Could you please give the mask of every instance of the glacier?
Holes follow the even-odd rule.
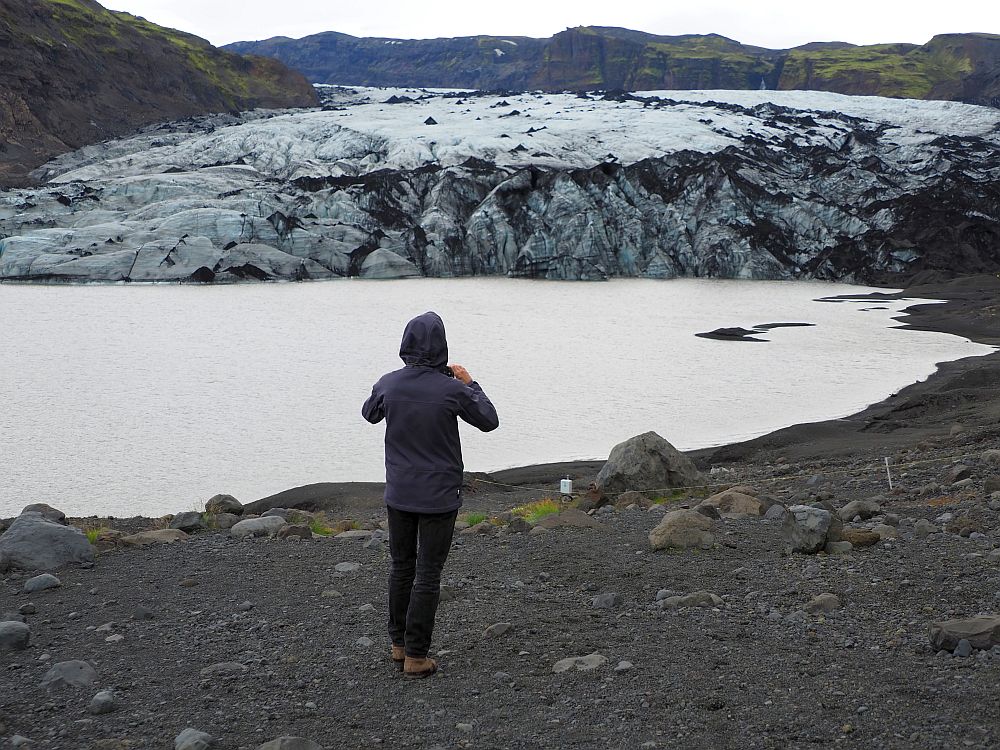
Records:
[[[153,126],[127,138],[89,146],[51,161],[34,173],[41,186],[0,192],[0,281],[193,281],[200,282],[489,275],[581,280],[632,277],[668,278],[682,276],[758,279],[823,279],[865,283],[896,283],[924,272],[951,274],[1000,271],[1000,110],[963,104],[795,91],[596,92],[588,94],[494,93],[416,89],[321,88],[322,109],[222,114]]]

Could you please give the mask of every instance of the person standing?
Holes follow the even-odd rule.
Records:
[[[373,425],[386,420],[385,443],[386,488],[384,497],[388,514],[390,557],[388,628],[393,662],[409,678],[427,677],[437,671],[437,663],[428,656],[440,592],[441,576],[451,545],[457,513],[462,504],[463,461],[457,419],[461,419],[486,433],[499,427],[497,412],[482,388],[460,364],[448,365],[448,350],[444,322],[435,312],[427,312],[407,322],[398,354],[406,366],[380,377],[362,408],[362,416]]]

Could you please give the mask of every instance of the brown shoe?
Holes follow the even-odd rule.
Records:
[[[404,646],[391,645],[391,658],[397,671],[403,671],[405,659],[405,651]]]
[[[404,664],[404,677],[411,679],[416,679],[425,678],[435,673],[438,669],[437,663],[432,659],[424,657],[414,657],[406,656]]]

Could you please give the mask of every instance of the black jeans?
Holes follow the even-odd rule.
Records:
[[[388,507],[388,513],[391,562],[389,581],[389,613],[388,630],[393,645],[404,646],[407,657],[425,658],[429,651],[439,598],[441,574],[451,545],[458,510],[442,514],[428,514],[407,512]]]

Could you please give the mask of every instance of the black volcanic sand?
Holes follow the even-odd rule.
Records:
[[[33,602],[30,649],[0,657],[0,736],[27,735],[41,748],[161,748],[189,725],[215,736],[218,748],[251,748],[282,735],[308,736],[326,748],[384,747],[445,748],[994,748],[1000,746],[1000,656],[953,657],[930,649],[926,630],[931,621],[1000,611],[1000,560],[989,555],[1000,538],[1000,502],[987,496],[986,482],[1000,471],[989,450],[1000,450],[1000,355],[947,364],[932,377],[849,419],[793,427],[749,442],[694,454],[714,483],[747,483],[787,504],[819,496],[839,506],[853,499],[876,498],[900,519],[900,538],[840,556],[783,555],[778,523],[761,520],[728,521],[714,550],[670,554],[650,552],[647,537],[661,513],[627,508],[600,515],[597,529],[558,528],[541,535],[458,536],[450,557],[434,643],[444,671],[427,681],[404,681],[391,669],[384,632],[387,550],[350,541],[235,540],[221,532],[204,532],[175,545],[100,553],[94,568],[59,571],[63,587],[31,595],[19,593],[27,574],[10,572],[0,583],[0,613]],[[915,328],[950,331],[998,345],[1000,281],[988,277],[908,290],[907,295],[946,298],[949,303],[914,307],[905,322]],[[541,495],[567,473],[584,487],[602,463],[578,462],[497,472],[470,483],[466,508],[496,512]],[[340,484],[293,489],[255,506],[327,507],[331,516],[380,521],[379,484]],[[98,688],[45,693],[38,685],[50,663],[70,659],[90,660],[119,703],[113,714],[90,716],[85,707]],[[662,611],[653,602],[659,589],[682,593],[706,590],[723,597],[723,606]],[[593,671],[552,673],[556,660],[597,652],[609,661]],[[800,608],[824,591],[838,595],[844,607],[825,615],[806,615]],[[956,455],[971,468],[972,481],[956,487],[942,482]],[[246,672],[212,676],[200,671],[219,662],[239,662]],[[913,523],[924,517],[945,530],[917,539]],[[613,609],[595,609],[591,598],[611,591],[621,598]],[[888,493],[882,456],[892,458],[896,490]],[[513,624],[506,634],[488,638],[484,630],[500,621]],[[339,575],[333,567],[344,560],[363,564],[359,571]],[[131,619],[140,604],[153,612],[154,620]],[[130,530],[149,522],[134,518],[121,524]]]

